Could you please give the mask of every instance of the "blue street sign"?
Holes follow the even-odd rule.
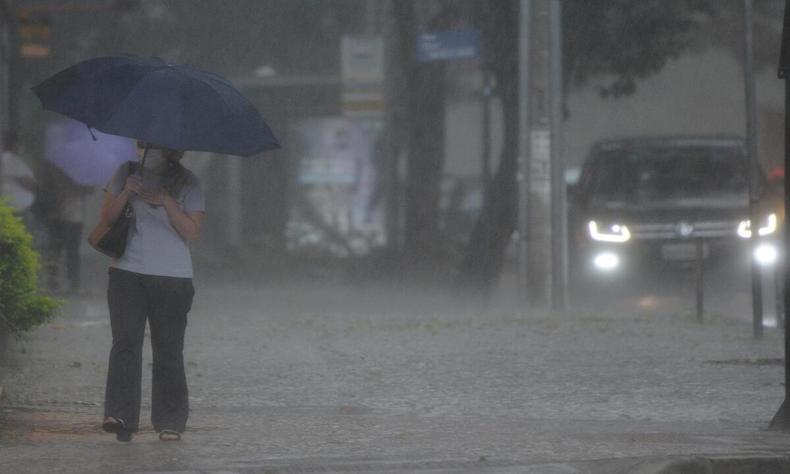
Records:
[[[455,30],[422,34],[417,36],[416,47],[416,58],[418,62],[425,62],[455,60],[466,59],[475,59],[479,57],[480,53],[479,41],[480,35],[479,30],[473,29],[465,29],[463,30]]]

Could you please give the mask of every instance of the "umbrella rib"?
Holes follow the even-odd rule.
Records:
[[[126,94],[122,95],[124,102],[137,91],[144,82],[149,75],[169,68],[165,65],[161,67],[153,68],[148,72],[145,75],[141,76],[140,80],[135,83],[134,87],[130,87]],[[111,122],[116,116],[120,109],[116,108],[108,119],[103,125],[104,126]],[[94,127],[106,133],[112,133],[105,130],[99,127]],[[132,137],[135,138],[142,138],[140,137]]]
[[[222,101],[226,107],[226,109],[232,109],[231,105],[226,100],[222,91],[215,86],[214,82],[217,82],[226,88],[231,92],[240,95],[237,90],[219,80],[219,75],[215,78],[213,74],[202,71],[196,69],[192,69],[200,74],[205,75],[209,80],[203,81],[199,81],[199,84],[204,85],[208,87],[219,96]],[[177,69],[179,73],[187,77],[191,77],[183,71]],[[246,100],[248,99],[241,96]]]
[[[159,68],[153,69],[144,75],[135,83],[133,87],[130,87],[128,91],[124,94],[120,96],[124,101],[135,92],[144,81],[147,76],[153,72],[158,71],[165,68],[163,67]],[[106,126],[107,124],[111,122],[119,110],[116,108],[113,112],[108,118],[102,125],[102,127]],[[98,126],[93,127],[105,133],[110,133]]]
[[[139,78],[141,79],[135,83],[134,87],[129,88],[126,94],[120,96],[125,100],[135,90],[148,74],[162,69],[167,66],[165,65],[157,67],[151,67],[151,69]],[[94,71],[91,75],[96,76],[105,70],[113,69],[118,66],[106,66],[98,71]],[[114,116],[113,112],[108,118],[101,126],[104,126],[111,121]],[[101,131],[105,131],[99,126],[94,126],[90,124],[86,125],[91,126],[96,129]]]

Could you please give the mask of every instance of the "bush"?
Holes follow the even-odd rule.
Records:
[[[21,219],[14,215],[12,209],[0,198],[0,332],[4,332],[8,325],[13,331],[27,331],[45,322],[53,315],[60,304],[57,300],[39,293],[38,286],[39,257],[32,247],[32,237],[27,231]]]

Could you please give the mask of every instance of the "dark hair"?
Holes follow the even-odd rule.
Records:
[[[183,151],[164,149],[163,154],[166,159],[168,166],[163,178],[163,188],[172,196],[176,198],[187,181],[188,177],[185,167],[178,161],[181,155],[183,155]]]

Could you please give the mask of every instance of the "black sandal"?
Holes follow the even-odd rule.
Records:
[[[127,442],[131,441],[132,437],[132,432],[126,429],[125,423],[122,419],[110,416],[107,416],[102,424],[102,429],[106,432],[116,434],[116,438],[118,441]]]
[[[181,441],[181,433],[174,430],[165,429],[159,432],[159,437],[160,441],[166,441],[164,442],[175,441]]]

